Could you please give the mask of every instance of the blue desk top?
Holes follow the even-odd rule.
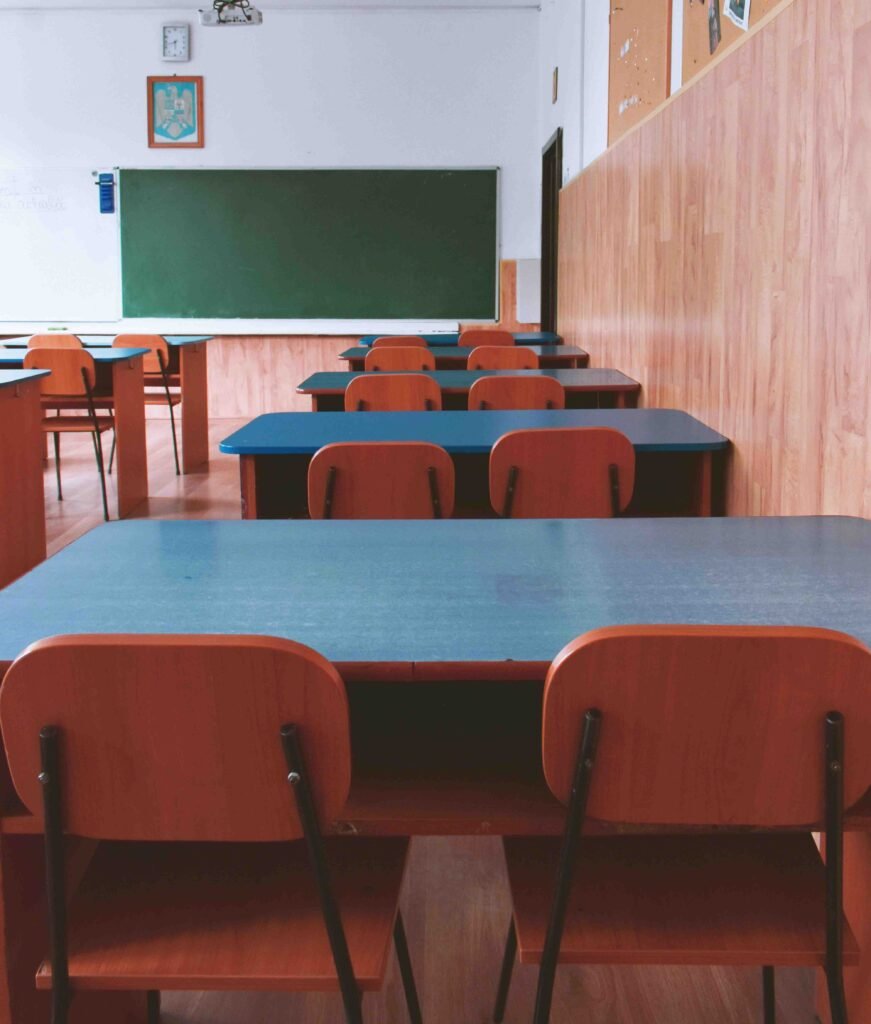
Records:
[[[455,453],[487,453],[502,435],[512,430],[533,428],[605,426],[621,430],[639,451],[711,451],[724,449],[730,444],[728,439],[687,414],[676,410],[650,409],[461,411],[423,412],[369,412],[277,413],[262,415],[220,442],[220,451],[231,455],[312,454],[328,443],[344,441],[387,441],[414,440],[431,442]]]
[[[295,639],[313,647],[335,662],[550,662],[568,641],[588,630],[608,625],[657,622],[803,625],[840,629],[871,645],[871,522],[861,519],[824,517],[574,520],[314,521],[125,521],[97,527],[0,592],[0,661],[9,661],[37,638],[60,633],[260,633]]]
[[[542,357],[555,357],[578,358],[589,355],[586,351],[578,347],[559,344],[530,344],[525,346],[531,349]],[[455,345],[439,345],[435,354],[437,359],[455,359],[459,361],[465,361],[473,350],[471,347],[467,347]],[[356,359],[363,360],[371,349],[363,346],[358,346],[347,349],[340,354],[339,359]]]
[[[541,344],[552,344],[557,345],[562,343],[562,337],[555,332],[513,332],[515,343],[520,345]],[[446,333],[417,335],[425,340],[429,346],[435,347],[442,346],[457,346],[459,338],[459,332],[448,332]],[[386,335],[382,334],[363,336],[360,340],[360,345],[364,347],[371,347],[375,340],[381,337],[390,337],[396,335]]]
[[[44,370],[0,370],[0,387],[13,386],[31,380],[42,378],[50,375],[50,371]]]
[[[96,363],[115,363],[147,354],[149,350],[140,348],[126,349],[101,348],[89,352]],[[0,348],[0,368],[18,368],[23,366],[26,349],[6,349]]]
[[[426,372],[426,376],[432,377],[443,391],[468,391],[476,380],[485,377],[545,376],[554,378],[568,390],[594,390],[608,388],[631,390],[640,390],[640,383],[616,370],[604,368],[568,368],[561,369],[476,371],[462,370],[447,370]],[[298,393],[342,393],[353,378],[368,375],[363,372],[337,372],[329,371],[315,373],[302,382],[296,389]]]
[[[214,336],[186,336],[162,335],[170,347],[182,347],[188,345],[203,343],[212,340]],[[78,336],[86,348],[98,348],[111,347],[115,336],[114,334],[104,335],[83,334]],[[0,341],[0,345],[10,348],[26,348],[30,336],[11,338]]]

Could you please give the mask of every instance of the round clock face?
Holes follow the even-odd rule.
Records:
[[[189,25],[165,25],[163,29],[163,58],[169,60],[187,60],[189,56]]]

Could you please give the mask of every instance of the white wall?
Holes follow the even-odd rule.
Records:
[[[583,131],[582,97],[583,89],[583,14],[584,0],[542,0],[540,33],[539,134],[540,148],[544,146],[557,128],[563,128],[563,178],[565,183],[582,168]],[[559,67],[558,97],[555,105],[552,100],[552,79],[554,67]]]
[[[21,181],[60,167],[77,180],[94,170],[122,166],[228,167],[501,166],[501,238],[503,259],[537,257],[539,248],[538,13],[535,9],[445,10],[267,10],[262,27],[209,29],[199,28],[193,8],[182,19],[178,10],[0,12],[0,172],[15,172]],[[202,150],[150,151],[146,143],[146,75],[175,73],[204,75],[206,147]],[[106,304],[118,302],[105,268],[106,247],[117,243],[101,226],[88,241],[96,270],[92,319],[112,318]],[[164,64],[159,59],[160,25],[165,21],[191,21],[193,60],[186,64]],[[0,321],[13,319],[8,310],[20,308],[15,281],[15,255],[0,245]],[[63,285],[45,281],[45,295]],[[30,311],[14,319],[47,315]]]

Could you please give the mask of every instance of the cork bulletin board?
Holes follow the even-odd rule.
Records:
[[[682,82],[686,83],[703,69],[714,57],[719,55],[744,36],[745,32],[734,24],[726,15],[724,11],[726,0],[684,0],[684,24]],[[783,0],[751,0],[749,23],[751,27],[780,4]],[[715,20],[718,12],[721,40],[712,55],[710,21]],[[717,6],[712,16],[712,7],[715,2]]]
[[[670,87],[671,15],[673,0],[611,0],[610,25],[609,140],[612,144],[663,102],[669,96]]]

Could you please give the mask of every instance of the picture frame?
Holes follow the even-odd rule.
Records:
[[[204,148],[203,85],[203,76],[147,76],[147,104],[148,148]]]
[[[724,13],[738,28],[745,31],[749,29],[750,24],[751,0],[724,0]]]

